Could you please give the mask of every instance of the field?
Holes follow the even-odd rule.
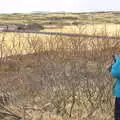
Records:
[[[44,30],[39,29],[41,30],[39,31],[45,31],[54,32],[58,31],[59,32],[76,33],[91,34],[107,34],[105,33],[106,31],[108,36],[109,35],[113,36],[117,33],[119,33],[120,29],[120,24],[119,26],[120,20],[120,12],[114,12],[110,11],[112,12],[100,12],[94,13],[96,12],[82,13],[43,13],[45,12],[41,13],[21,14],[19,13],[7,14],[1,14],[0,17],[0,24],[36,24],[42,26],[43,26]]]
[[[93,35],[93,34],[95,35],[99,35],[99,36],[103,35],[112,36],[116,36],[116,33],[119,37],[120,31],[120,26],[119,24],[115,25],[117,24],[108,23],[110,24],[96,24],[92,25],[94,24],[84,25],[80,25],[74,26],[76,25],[65,26],[61,28],[55,28],[57,29],[51,28],[42,30],[40,31],[49,32],[56,32],[71,33],[75,33],[80,34],[78,33],[82,34]]]
[[[114,116],[113,112],[114,106],[114,98],[111,93],[112,85],[114,81],[110,74],[107,70],[112,61],[112,54],[120,54],[120,39],[116,39],[119,35],[119,31],[120,27],[119,22],[119,12],[101,12],[97,13],[51,13],[41,13],[21,14],[16,13],[14,14],[5,14],[0,15],[0,24],[12,24],[35,23],[45,26],[43,31],[73,33],[84,34],[88,34],[94,36],[107,36],[99,38],[95,37],[72,37],[60,35],[44,35],[33,33],[4,32],[0,33],[0,77],[1,75],[0,84],[0,120],[22,120],[20,119],[28,120],[112,120]],[[114,36],[114,39],[109,37],[110,36]]]
[[[96,12],[91,13],[93,12],[85,13],[39,13],[23,14],[18,13],[10,14],[1,14],[0,17],[0,21],[1,25],[3,23],[29,23],[29,22],[33,23],[37,23],[43,25],[57,25],[55,24],[62,25],[69,25],[73,24],[77,25],[82,24],[89,24],[93,23],[97,24],[110,23],[119,24],[120,20],[119,15],[120,17],[120,12],[114,12],[110,11],[112,12],[100,12],[94,13]]]

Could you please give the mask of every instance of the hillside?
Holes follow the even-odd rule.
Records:
[[[82,24],[92,24],[92,22],[96,23],[100,23],[99,24],[104,22],[105,23],[110,23],[119,24],[120,22],[120,12],[114,12],[110,11],[112,12],[94,12],[84,13],[86,12],[82,13],[46,13],[42,12],[44,13],[41,13],[37,12],[39,13],[22,14],[18,13],[10,14],[1,14],[0,17],[0,24],[5,23],[17,23],[21,24],[22,22],[22,24],[27,23],[36,23],[44,25],[71,25],[71,24],[75,25]]]

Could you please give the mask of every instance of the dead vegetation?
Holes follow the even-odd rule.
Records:
[[[9,114],[9,119],[38,120],[109,120],[113,119],[113,98],[111,95],[111,89],[113,81],[110,75],[107,71],[107,67],[111,62],[111,55],[115,53],[119,53],[120,40],[116,39],[94,38],[95,39],[80,37],[76,38],[72,37],[54,36],[49,36],[46,42],[38,37],[32,38],[28,37],[29,49],[33,52],[26,54],[22,54],[26,49],[25,45],[23,48],[23,43],[19,44],[19,47],[22,46],[21,53],[17,53],[14,43],[9,49],[9,51],[15,51],[9,56],[3,56],[6,49],[4,36],[1,38],[0,53],[1,51],[0,68],[0,77],[1,75],[0,84],[0,102],[1,112],[0,110],[1,119],[7,120]]]

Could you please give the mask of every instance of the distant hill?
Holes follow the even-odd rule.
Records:
[[[49,12],[51,11],[32,11],[31,13],[39,14],[43,14],[54,13],[73,13],[71,12],[59,11]]]
[[[29,13],[22,13],[4,14],[0,14],[0,24],[23,24],[36,23],[43,26],[48,25],[52,25],[56,26],[63,25],[85,25],[93,23],[94,20],[94,24],[102,24],[104,23],[120,24],[120,11],[109,11],[85,12],[75,13],[62,11],[56,12],[58,11],[53,12],[45,11],[33,11]],[[45,16],[43,15],[46,14]]]
[[[33,11],[30,13],[39,14],[46,14],[51,12],[45,11]]]

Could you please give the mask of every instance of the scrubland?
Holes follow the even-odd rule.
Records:
[[[26,120],[92,120],[97,120],[95,119],[104,120],[104,119],[109,120],[113,119],[114,99],[111,94],[111,91],[113,80],[110,75],[107,71],[107,67],[111,64],[112,59],[111,55],[119,52],[119,39],[101,38],[102,39],[96,38],[74,37],[57,36],[50,36],[44,37],[37,34],[29,34],[7,33],[1,33],[0,60],[0,76],[1,74],[0,90],[1,94],[0,99],[1,112],[0,110],[1,119],[9,119],[6,117],[17,119],[20,117]]]
[[[114,107],[114,98],[112,95],[112,85],[114,81],[110,74],[107,70],[112,61],[112,54],[120,54],[120,40],[117,38],[110,38],[107,32],[105,28],[101,33],[97,32],[95,35],[95,32],[91,33],[92,36],[97,35],[106,36],[102,38],[89,37],[68,37],[60,35],[48,36],[26,33],[0,33],[0,98],[0,120],[19,120],[21,119],[26,120],[112,120],[114,115],[113,113]],[[114,37],[119,37],[119,29],[114,35]],[[83,34],[83,30],[79,29],[79,34]],[[83,29],[87,31],[88,27]],[[107,25],[106,27],[108,29]]]

